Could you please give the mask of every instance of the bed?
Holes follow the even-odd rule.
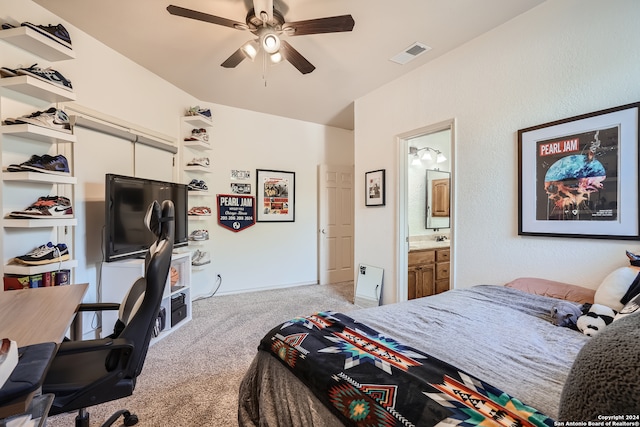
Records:
[[[484,425],[492,425],[490,418],[504,425],[553,425],[559,414],[563,388],[577,355],[591,338],[572,329],[555,326],[550,320],[550,309],[559,299],[523,291],[517,287],[480,285],[401,303],[353,311],[345,314],[329,312],[298,318],[274,328],[260,343],[259,350],[240,385],[238,421],[240,426],[322,426],[351,425],[479,425],[482,421],[468,409],[469,402],[488,417]],[[312,339],[309,332],[323,329],[329,325],[338,328],[338,336],[346,331],[366,341],[370,338],[398,352],[391,355],[391,359],[415,365],[406,369],[391,367],[375,357],[359,357],[338,343],[339,339],[320,335]],[[353,392],[374,397],[376,406],[354,398]],[[361,402],[361,406],[350,407],[344,393],[353,401]],[[502,407],[494,407],[486,395],[502,403]],[[419,370],[430,363],[437,367]]]

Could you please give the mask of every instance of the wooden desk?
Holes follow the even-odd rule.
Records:
[[[15,340],[19,347],[46,342],[61,343],[74,318],[75,313],[87,290],[88,284],[67,285],[29,289],[13,290],[0,292],[0,337]]]

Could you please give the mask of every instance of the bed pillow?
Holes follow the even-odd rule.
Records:
[[[518,278],[506,284],[504,286],[521,290],[533,294],[546,296],[575,302],[583,304],[588,303],[592,304],[594,301],[595,290],[576,285],[539,278],[524,277]]]
[[[638,363],[638,341],[640,337],[640,313],[636,313],[614,322],[586,343],[578,353],[563,387],[560,399],[558,421],[602,421],[602,414],[640,414],[640,381],[636,381],[640,376],[640,367]]]
[[[638,276],[639,270],[631,267],[623,267],[615,270],[605,277],[597,289],[594,296],[594,303],[605,305],[619,312],[624,306],[620,301],[626,293],[637,276]]]
[[[626,316],[636,312],[640,310],[640,295],[637,295],[626,304],[617,314],[614,319],[614,322]]]

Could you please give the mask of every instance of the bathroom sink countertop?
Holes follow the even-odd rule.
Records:
[[[429,240],[420,240],[414,241],[409,243],[409,251],[428,249],[433,249],[446,248],[450,247],[450,241],[448,240],[443,241]]]

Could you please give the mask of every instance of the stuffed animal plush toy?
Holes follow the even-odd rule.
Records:
[[[608,325],[612,322],[617,312],[611,308],[601,304],[593,304],[587,313],[579,317],[576,324],[579,330],[584,334],[588,336],[594,336],[600,332]]]
[[[577,304],[566,301],[560,301],[553,306],[550,313],[551,315],[552,321],[556,326],[567,327],[578,329],[575,326],[578,319],[583,313],[582,310],[582,306]]]

